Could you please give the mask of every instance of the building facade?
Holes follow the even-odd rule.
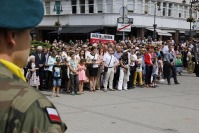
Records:
[[[58,1],[52,0],[43,0],[44,5],[45,9],[45,17],[36,29],[37,39],[47,39],[52,38],[53,35],[50,32],[58,29],[55,27],[55,23],[58,19],[62,25],[62,29],[67,28],[75,27],[80,29],[83,27],[89,27],[87,28],[95,27],[97,28],[92,32],[97,32],[109,34],[113,34],[119,37],[115,37],[121,39],[121,33],[117,32],[117,18],[121,17],[119,13],[121,7],[125,6],[128,10],[128,18],[133,18],[132,30],[130,33],[126,33],[126,36],[130,37],[134,36],[143,38],[149,36],[147,35],[152,34],[154,22],[154,14],[156,15],[155,22],[157,25],[157,32],[160,37],[169,36],[173,36],[177,41],[180,36],[184,35],[185,31],[189,31],[190,27],[190,23],[186,22],[190,15],[189,13],[190,7],[189,3],[183,5],[182,0],[163,0],[159,1],[149,0],[62,0]],[[71,36],[76,35],[81,38],[81,31],[73,33],[72,28],[71,31],[64,32]],[[192,16],[197,20],[198,16],[198,12],[193,12]],[[89,36],[90,30],[87,34],[83,31],[84,38]],[[192,28],[194,28],[195,23],[192,23]]]

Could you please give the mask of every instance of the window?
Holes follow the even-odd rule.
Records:
[[[55,1],[55,4],[54,9],[57,15],[59,15],[62,9],[61,8],[61,2],[59,1]]]
[[[178,11],[179,15],[179,18],[182,18],[183,16],[183,6],[179,6],[179,13]]]
[[[88,0],[88,5],[89,3],[88,7],[89,5],[89,13],[94,13],[94,0]]]
[[[80,13],[85,13],[85,0],[80,0]]]
[[[102,0],[97,0],[97,7],[98,13],[102,13],[103,11],[103,4]]]
[[[77,4],[76,0],[72,0],[71,2],[72,6],[72,14],[76,14],[77,12],[77,8],[76,4]]]
[[[168,16],[172,16],[172,4],[169,4],[168,15]]]
[[[148,0],[145,0],[145,6],[144,4],[145,8],[144,6],[145,9],[144,10],[145,14],[148,14]]]
[[[49,15],[50,13],[50,2],[45,2],[46,15]]]
[[[133,12],[134,8],[134,4],[133,0],[128,0],[127,3],[127,8],[129,12],[133,13],[134,11]]]
[[[184,18],[187,18],[187,7],[184,7]]]
[[[107,13],[112,13],[113,5],[113,1],[111,0],[106,0],[107,6],[106,5],[107,9]],[[119,12],[119,11],[118,10],[118,12]]]
[[[161,15],[166,16],[166,3],[163,3],[163,14]]]

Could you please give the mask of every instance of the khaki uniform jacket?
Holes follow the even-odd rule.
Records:
[[[56,109],[52,103],[42,94],[38,91],[31,87],[28,84],[12,73],[2,64],[0,62],[0,133],[61,133],[65,132],[66,128],[65,124],[61,122],[56,123],[51,121],[49,116],[46,110],[46,107],[48,107]]]

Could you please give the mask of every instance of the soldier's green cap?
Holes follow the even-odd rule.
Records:
[[[44,8],[42,3],[41,0],[1,0],[0,3],[0,28],[7,29],[28,29],[32,28],[36,26],[40,23],[43,18],[44,14]]]

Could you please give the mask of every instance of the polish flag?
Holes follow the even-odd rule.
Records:
[[[51,121],[52,122],[59,122],[60,124],[61,120],[56,109],[52,108],[46,108],[48,114]]]

